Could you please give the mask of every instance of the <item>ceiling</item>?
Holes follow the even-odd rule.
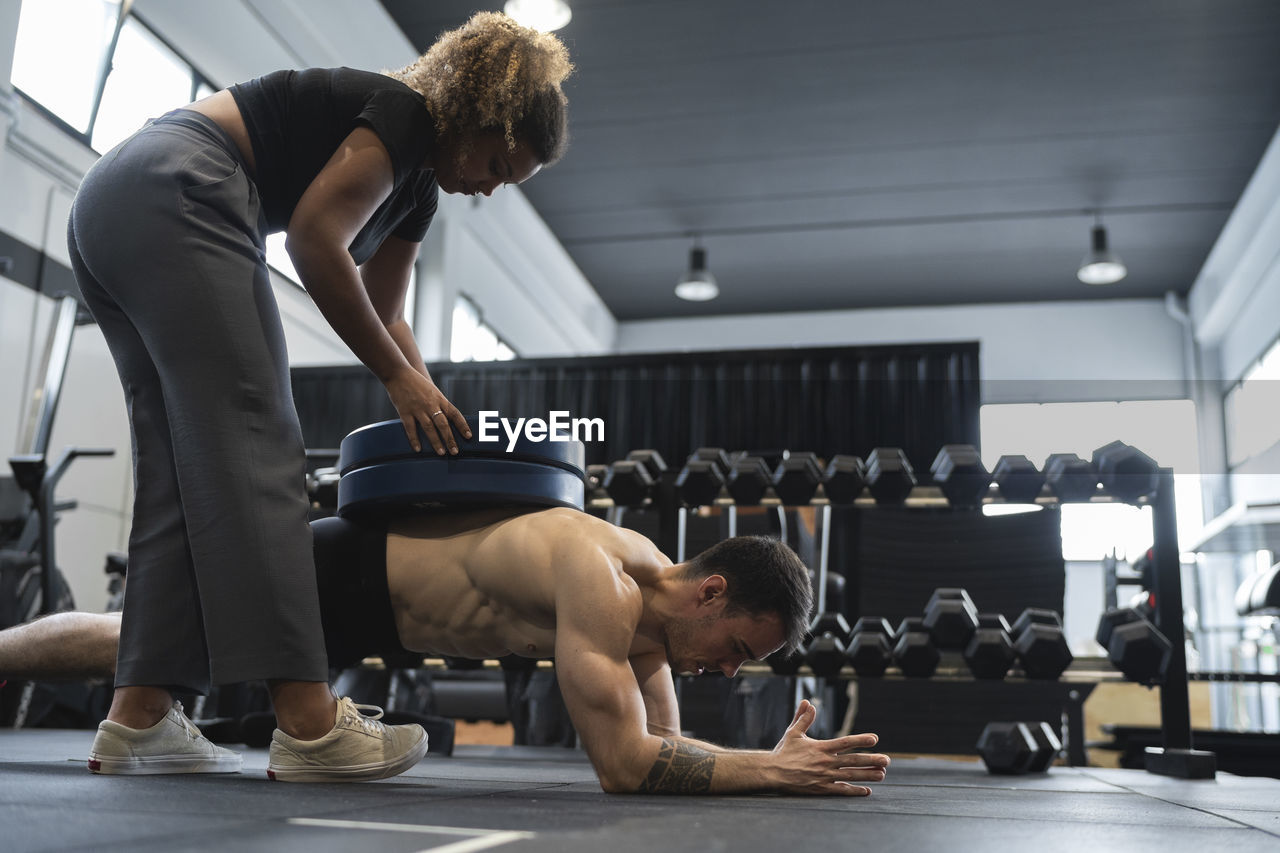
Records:
[[[570,0],[574,19],[559,33],[578,68],[564,87],[570,100],[572,143],[565,160],[523,185],[526,194],[618,320],[786,311],[1159,296],[1189,288],[1280,122],[1280,4],[1270,0],[1075,0],[1069,4],[1010,0],[786,0]],[[502,0],[382,0],[397,23],[420,50],[478,9],[500,9]],[[1130,273],[1124,282],[1091,288],[1075,280],[1097,209]],[[672,288],[687,264],[694,234],[700,238],[721,288],[720,299],[700,304],[677,300]]]

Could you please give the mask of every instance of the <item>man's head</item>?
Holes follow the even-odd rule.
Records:
[[[754,535],[724,540],[681,565],[677,578],[687,584],[694,600],[688,615],[672,620],[667,627],[668,658],[676,670],[696,672],[702,669],[720,669],[731,675],[744,660],[763,658],[779,649],[789,651],[801,646],[812,606],[812,587],[808,570],[793,551],[778,540]]]

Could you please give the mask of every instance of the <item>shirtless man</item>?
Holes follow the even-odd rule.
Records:
[[[349,666],[372,654],[393,661],[426,653],[488,659],[513,653],[536,658],[553,657],[566,708],[605,792],[716,793],[761,791],[867,796],[865,783],[883,780],[890,759],[884,755],[852,751],[876,745],[873,733],[818,740],[805,735],[817,712],[803,701],[787,731],[772,751],[732,750],[682,736],[672,674],[719,670],[732,677],[744,662],[798,646],[811,608],[811,582],[803,564],[786,545],[760,537],[738,537],[718,544],[692,560],[674,566],[647,538],[572,509],[535,511],[491,510],[434,514],[381,527],[331,518],[313,522],[318,580],[328,653],[334,666]],[[114,666],[119,621],[115,614],[59,614],[0,633],[0,677],[109,676]]]

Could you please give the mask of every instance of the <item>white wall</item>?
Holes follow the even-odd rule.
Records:
[[[1162,300],[1102,300],[1094,301],[881,309],[622,322],[618,327],[617,351],[631,353],[667,351],[974,341],[980,342],[983,402],[1045,402],[1183,397],[1186,393],[1180,326],[1167,313]]]
[[[1189,299],[1196,337],[1202,347],[1217,350],[1221,379],[1237,380],[1280,334],[1280,215],[1280,132],[1269,146],[1192,287]]]
[[[480,308],[484,320],[523,357],[600,354],[611,351],[616,335],[616,321],[522,194],[504,190],[489,198],[442,197],[439,221],[434,227],[443,239],[424,245],[424,253],[439,253],[439,261],[419,270],[420,298],[415,326],[420,343],[431,341],[438,347],[433,354],[423,351],[427,360],[448,360],[451,310],[457,295],[464,294]]]
[[[1207,392],[1220,396],[1232,383],[1238,380],[1280,335],[1280,207],[1280,133],[1276,133],[1192,287],[1188,301],[1195,338],[1200,349]],[[1280,446],[1245,465],[1229,479],[1229,493],[1219,496],[1214,508],[1220,512],[1227,502],[1280,500]],[[1225,470],[1226,457],[1223,437],[1218,434],[1215,445],[1205,451],[1216,455],[1208,470]]]

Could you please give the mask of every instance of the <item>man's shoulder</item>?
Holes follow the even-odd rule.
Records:
[[[557,542],[566,548],[578,550],[600,550],[621,563],[642,562],[653,562],[655,566],[667,561],[653,542],[641,533],[618,526],[585,512],[569,509],[557,508],[542,511],[537,514],[544,520]]]

